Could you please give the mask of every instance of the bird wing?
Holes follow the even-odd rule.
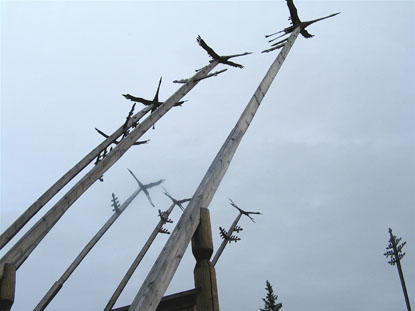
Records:
[[[251,52],[245,52],[243,53],[231,55],[222,56],[222,58],[227,60],[231,58],[243,56],[248,55],[253,53]]]
[[[199,36],[197,37],[197,41],[202,48],[206,50],[206,51],[213,59],[217,59],[220,58],[218,54],[210,47],[206,44],[204,40]]]
[[[100,130],[96,128],[95,129],[96,131],[104,137],[107,138],[109,138],[109,136]],[[117,145],[119,142],[117,140],[113,140],[115,141],[111,142]]]
[[[148,199],[150,203],[153,207],[155,207],[154,203],[153,203],[149,194],[147,190],[147,189],[144,188],[143,191]]]
[[[139,185],[140,189],[145,192],[147,190],[145,190],[146,188],[138,179],[130,169],[127,170],[130,172],[131,176],[132,175]]]
[[[229,61],[224,61],[221,63],[227,64],[231,66],[239,68],[243,68],[243,65]]]
[[[109,136],[97,128],[94,129],[101,135],[106,138],[110,137]]]
[[[151,105],[153,102],[140,97],[136,97],[129,94],[122,94],[125,98],[135,102],[139,102],[145,105]]]
[[[233,200],[229,198],[230,201],[232,206],[238,209],[239,210],[240,210],[238,206],[232,201]]]
[[[164,179],[162,179],[156,182],[150,183],[145,185],[144,187],[147,189],[151,188],[155,186],[159,185],[164,182]]]
[[[290,12],[291,22],[292,20],[293,25],[300,23],[302,23],[301,22],[298,16],[297,10],[293,2],[293,0],[287,0],[287,4]]]
[[[301,33],[303,37],[307,38],[311,38],[314,36],[312,35],[308,32],[308,31],[303,28],[300,32]]]
[[[252,222],[256,223],[255,222],[254,219],[250,216],[248,215],[250,214],[245,214],[246,216],[252,220]]]
[[[255,214],[262,215],[262,213],[260,212],[246,212],[249,214]]]
[[[158,100],[159,92],[162,80],[162,76],[159,81],[158,87],[154,98],[153,101],[153,102],[157,104],[158,102],[159,104],[159,98]]]
[[[142,141],[138,141],[134,143],[133,144],[133,145],[137,145],[146,144],[151,140],[146,140]],[[116,144],[119,142],[115,142]]]
[[[174,199],[168,192],[164,187],[162,187],[164,191],[164,194],[168,197],[174,202],[175,200]]]

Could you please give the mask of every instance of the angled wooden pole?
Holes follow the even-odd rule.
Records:
[[[124,130],[124,124],[110,136],[101,143],[89,153],[71,169],[56,182],[27,209],[27,210],[4,231],[0,237],[0,249],[2,249],[23,227],[44,205],[77,175],[89,164],[96,158],[98,157],[100,153],[115,141],[118,137],[122,135]],[[129,127],[134,123],[138,122],[152,107],[148,106],[143,109],[133,116],[127,126]]]
[[[105,307],[104,311],[110,311],[113,307],[133,274],[143,258],[156,237],[160,231],[160,230],[165,223],[166,222],[161,219],[158,223],[141,250],[129,268],[127,272],[123,278],[110,299]],[[164,217],[168,217],[172,211],[176,204],[174,202],[163,215]]]
[[[212,260],[212,265],[215,266],[224,249],[228,243],[228,240],[224,239],[221,244]],[[231,235],[235,229],[242,215],[240,212],[238,215],[227,232],[228,232],[229,235]]]
[[[239,144],[255,114],[262,100],[274,79],[299,33],[300,29],[298,27],[290,36],[287,42],[273,63],[249,102],[243,113],[221,148],[208,170],[171,235],[137,294],[130,307],[129,311],[154,311],[157,307],[170,282],[199,223],[201,207],[208,207],[228,167]]]
[[[34,311],[43,311],[47,306],[53,299],[73,272],[105,233],[124,211],[136,197],[141,191],[141,189],[137,189],[118,209],[114,206],[115,212],[102,227],[87,244],[76,258],[59,279],[53,285],[41,300],[35,308]]]
[[[214,61],[199,71],[186,83],[181,87],[163,104],[152,113],[141,123],[111,151],[77,183],[20,239],[3,257],[0,261],[0,279],[3,272],[2,266],[7,263],[14,264],[17,270],[21,265],[72,204],[126,152],[132,145],[182,98],[205,76],[219,63]]]

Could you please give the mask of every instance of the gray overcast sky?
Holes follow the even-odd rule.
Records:
[[[414,1],[296,1],[300,19],[307,20],[341,11],[339,16],[308,27],[313,39],[299,37],[263,102],[210,206],[215,247],[221,243],[218,227],[229,227],[237,213],[228,203],[229,196],[244,209],[260,211],[265,215],[255,217],[256,223],[242,218],[241,242],[228,246],[216,266],[221,309],[252,311],[263,306],[265,279],[270,281],[284,306],[282,310],[378,310],[406,310],[396,268],[389,266],[383,254],[388,243],[388,227],[408,242],[403,267],[412,306],[414,302],[415,280],[414,178],[415,170],[415,75]],[[187,103],[170,111],[145,136],[149,144],[133,148],[104,175],[104,182],[96,182],[68,211],[18,271],[16,299],[13,311],[31,310],[111,214],[110,198],[114,191],[122,202],[138,187],[126,169],[131,168],[144,183],[166,178],[165,186],[177,199],[193,195],[208,167],[277,53],[260,54],[268,46],[264,35],[287,27],[289,13],[284,1],[116,1],[61,2],[1,1],[1,228],[2,232],[53,183],[102,140],[93,127],[110,133],[122,124],[132,104],[121,96],[124,92],[152,99],[159,79],[163,77],[160,96],[163,101],[179,87],[170,81],[193,76],[194,70],[207,64],[209,55],[196,44],[198,34],[221,55],[251,51],[255,54],[236,59],[245,69],[230,68],[220,76],[203,81],[186,96]],[[150,206],[144,196],[139,196],[91,252],[50,305],[50,310],[102,310],[113,291],[157,222],[157,209],[166,209],[170,203],[159,187],[150,191],[157,208]],[[116,305],[130,304],[168,236],[159,236]],[[192,289],[194,260],[189,248],[166,294]],[[33,225],[58,199],[54,199],[28,225]],[[176,222],[181,214],[177,209],[171,216]]]

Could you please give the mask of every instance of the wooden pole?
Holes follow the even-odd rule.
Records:
[[[15,293],[16,270],[15,266],[10,264],[5,264],[3,270],[4,268],[3,276],[0,280],[0,311],[9,311],[13,305]]]
[[[109,311],[111,310],[133,274],[153,242],[155,238],[158,234],[160,229],[161,229],[165,222],[161,219],[151,234],[143,247],[133,262],[125,275],[118,286],[107,304],[104,311]],[[165,213],[165,216],[168,217],[176,204],[174,202]]]
[[[198,291],[196,299],[196,310],[201,311],[219,311],[219,303],[215,268],[210,261],[210,258],[213,252],[213,244],[210,217],[208,208],[200,208],[200,222],[192,239],[192,252],[197,261],[194,270],[195,287]]]
[[[111,151],[78,182],[69,190],[65,196],[61,199],[31,228],[4,256],[0,261],[0,274],[3,271],[2,266],[7,263],[15,264],[17,270],[40,242],[74,202],[126,152],[145,132],[149,129],[181,99],[205,76],[219,63],[214,61],[199,71],[185,84],[174,93],[167,101],[151,114],[141,123]]]
[[[208,207],[227,169],[238,146],[257,110],[262,100],[279,70],[296,38],[300,30],[298,27],[290,36],[287,42],[273,63],[249,102],[243,113],[216,156],[184,212],[167,242],[137,294],[129,310],[134,311],[146,310],[147,311],[154,311],[157,307],[171,280],[199,223],[201,207]]]
[[[224,239],[221,244],[216,253],[212,261],[212,265],[215,266],[224,249],[228,243],[228,240]],[[232,234],[238,223],[242,215],[240,212],[239,214],[236,218],[227,232],[228,232],[229,236]]]
[[[63,285],[73,272],[78,266],[86,256],[89,252],[106,232],[141,191],[141,189],[137,189],[119,208],[118,212],[116,211],[95,235],[87,244],[73,262],[67,269],[59,279],[53,285],[41,300],[35,308],[34,311],[43,311],[61,289]]]
[[[2,249],[23,227],[45,204],[76,176],[89,164],[106,148],[114,141],[123,134],[124,129],[123,125],[88,154],[54,184],[40,197],[12,224],[3,233],[0,237],[0,249]],[[131,118],[127,125],[129,127],[134,123],[139,121],[151,108],[151,105],[143,109]]]

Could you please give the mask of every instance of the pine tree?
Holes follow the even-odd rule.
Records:
[[[262,299],[264,303],[264,308],[261,308],[260,311],[276,311],[280,310],[281,307],[282,309],[282,304],[277,302],[278,295],[276,295],[274,294],[272,286],[268,280],[266,282],[266,286],[265,288],[267,293],[265,298],[262,298]]]

